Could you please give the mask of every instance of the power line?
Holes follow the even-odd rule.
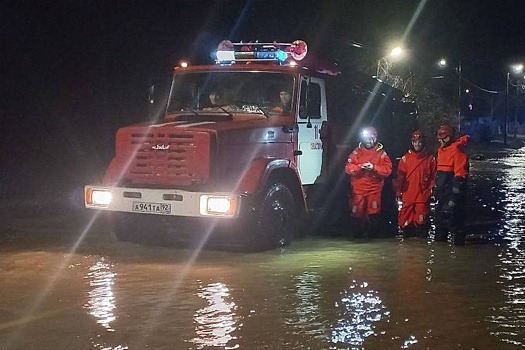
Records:
[[[492,90],[486,89],[478,85],[467,79],[462,76],[461,79],[467,82],[474,87],[484,92],[494,94],[506,93],[506,89],[497,91],[498,90]]]

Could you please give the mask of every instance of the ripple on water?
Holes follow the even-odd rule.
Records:
[[[383,303],[377,290],[370,289],[367,282],[360,283],[353,281],[354,283],[346,290],[342,292],[340,302],[335,305],[340,311],[341,316],[332,331],[331,336],[331,342],[337,346],[348,345],[361,347],[367,337],[376,335],[375,328],[375,324],[380,321],[389,317],[390,313]]]
[[[112,265],[106,262],[104,258],[101,258],[101,260],[91,266],[87,275],[85,278],[89,280],[89,286],[93,288],[88,293],[88,300],[84,307],[89,310],[89,313],[96,318],[97,322],[108,331],[113,332],[114,330],[111,324],[116,318],[114,313],[115,305],[115,298],[113,293],[113,289],[115,273],[112,271],[113,267]]]
[[[195,343],[198,349],[209,348],[217,348],[234,349],[238,348],[237,337],[232,334],[240,327],[240,317],[236,315],[237,310],[237,306],[230,296],[230,291],[227,285],[221,282],[216,282],[200,287],[197,295],[206,301],[207,305],[202,308],[197,310],[194,315],[195,333],[195,337],[190,342]]]
[[[500,272],[498,282],[505,297],[504,304],[491,309],[488,319],[494,326],[490,333],[502,342],[519,346],[525,346],[522,329],[525,329],[525,240],[523,230],[523,219],[525,215],[525,166],[525,153],[522,149],[501,160],[505,166],[505,175],[502,180],[504,196],[504,206],[503,223],[499,233],[504,239],[503,251],[498,255],[499,261],[498,267]]]

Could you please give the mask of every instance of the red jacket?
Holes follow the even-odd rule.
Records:
[[[463,147],[468,143],[469,137],[468,135],[464,135],[454,142],[446,147],[442,147],[438,148],[437,157],[437,170],[445,172],[453,172],[455,177],[466,178],[469,173],[469,164],[467,154],[463,151]]]
[[[374,147],[368,150],[360,144],[348,157],[348,162],[345,167],[345,172],[351,176],[351,182],[354,194],[364,195],[374,193],[380,193],[384,184],[384,179],[390,175],[392,171],[392,162],[380,143],[379,143]],[[365,170],[360,168],[360,165],[367,162],[373,163],[374,167],[372,170]]]
[[[436,168],[436,162],[435,157],[424,150],[420,152],[416,152],[409,150],[401,159],[398,166],[396,179],[393,182],[394,189],[397,195],[402,194],[402,200],[406,203],[423,203],[429,200],[435,182]]]

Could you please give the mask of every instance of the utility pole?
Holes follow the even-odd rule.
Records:
[[[509,109],[509,93],[510,75],[510,71],[507,71],[506,82],[506,111],[505,115],[504,136],[504,143],[506,147],[507,145],[507,128]],[[525,66],[521,63],[511,66],[513,74],[521,74]],[[517,89],[518,83],[518,78],[516,81],[516,89]],[[515,114],[515,119],[517,119],[517,114]],[[514,102],[517,102],[517,98],[516,101]],[[516,91],[517,94],[517,90]]]
[[[461,91],[461,87],[462,71],[461,61],[459,59],[458,64],[457,70],[458,74],[458,123],[459,123],[458,127],[458,131],[461,131],[461,95],[462,95]]]
[[[520,85],[518,81],[517,82],[515,88],[516,94],[515,92],[514,109],[514,138],[518,137],[517,136],[519,123],[518,125],[518,111],[519,103],[518,105],[519,95],[519,88],[524,85]]]
[[[509,100],[509,86],[510,72],[507,72],[506,81],[506,108],[504,120],[503,135],[503,141],[505,146],[507,146],[507,124],[508,120]]]

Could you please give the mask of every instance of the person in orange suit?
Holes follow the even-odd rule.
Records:
[[[350,175],[350,179],[352,190],[352,195],[350,200],[351,216],[357,219],[360,227],[367,236],[374,236],[378,235],[379,224],[381,209],[381,194],[384,184],[384,180],[392,173],[392,162],[388,155],[383,148],[383,145],[377,141],[378,135],[377,130],[373,127],[367,127],[362,132],[361,137],[361,141],[358,146],[349,156],[345,169],[346,173]]]
[[[435,181],[436,167],[436,158],[428,152],[424,135],[421,131],[417,130],[411,134],[411,149],[400,159],[397,171],[396,177],[393,182],[393,186],[396,193],[396,197],[401,199],[402,204],[398,216],[398,220],[399,226],[406,237],[415,235],[423,238],[427,237],[430,226],[429,218],[430,208],[430,201]]]
[[[454,245],[465,245],[465,234],[463,229],[463,225],[465,213],[465,207],[466,189],[469,172],[469,161],[464,149],[468,142],[469,136],[465,135],[456,140],[455,138],[455,130],[449,125],[443,125],[438,130],[437,134],[439,145],[437,156],[437,167],[435,196],[437,201],[435,211],[435,223],[436,227],[435,236],[435,241],[446,241],[449,234],[453,237],[453,241]]]

